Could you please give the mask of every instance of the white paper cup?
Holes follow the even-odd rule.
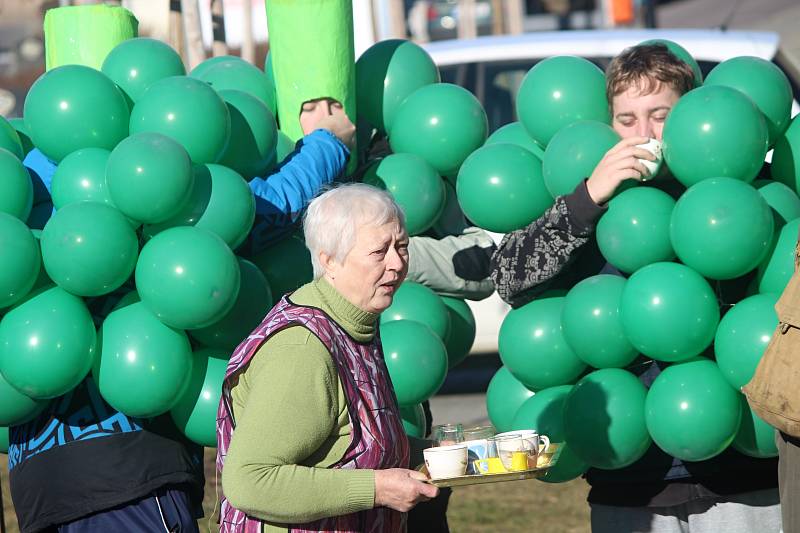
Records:
[[[647,143],[636,145],[637,148],[641,148],[649,151],[656,157],[656,161],[652,161],[645,159],[638,159],[638,161],[644,165],[650,173],[642,179],[646,181],[654,178],[657,174],[661,166],[663,160],[662,149],[662,143],[651,137]]]
[[[423,450],[425,464],[431,479],[437,479],[461,476],[465,474],[467,467],[468,449],[466,443],[460,443],[452,445],[435,447]]]

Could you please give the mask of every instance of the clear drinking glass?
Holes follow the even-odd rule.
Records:
[[[444,424],[435,426],[432,431],[433,439],[437,446],[442,446],[456,444],[464,441],[463,427],[461,423],[455,424]]]

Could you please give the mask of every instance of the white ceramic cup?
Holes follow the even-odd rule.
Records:
[[[652,161],[644,159],[638,159],[638,161],[644,165],[650,173],[642,179],[645,181],[655,178],[661,166],[663,160],[662,149],[662,143],[651,137],[647,143],[636,145],[637,148],[641,148],[649,151],[656,157],[656,161]]]
[[[423,450],[425,464],[431,479],[437,479],[455,477],[464,475],[467,469],[468,449],[466,443],[459,443],[453,445],[434,447]]]

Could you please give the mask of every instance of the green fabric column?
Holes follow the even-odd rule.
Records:
[[[294,142],[303,136],[299,121],[302,102],[323,97],[333,98],[343,104],[346,113],[352,122],[356,124],[355,69],[352,0],[267,0],[266,6],[270,51],[276,90],[280,128]],[[356,158],[351,156],[351,170]]]
[[[138,21],[130,11],[122,7],[102,5],[83,5],[49,9],[45,15],[44,24],[46,71],[59,66],[71,64],[79,64],[100,70],[103,62],[109,52],[118,44],[125,40],[138,36]]]

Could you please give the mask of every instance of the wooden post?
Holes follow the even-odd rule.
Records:
[[[459,39],[469,39],[477,37],[476,0],[459,0],[458,13],[457,34]]]
[[[218,56],[227,55],[229,51],[226,40],[224,12],[224,4],[223,0],[211,0],[210,9],[211,13],[212,41],[212,56]]]
[[[390,31],[391,33],[390,38],[394,38],[405,39],[407,35],[406,32],[406,24],[403,4],[403,0],[388,0],[388,11],[390,19]]]
[[[514,35],[523,33],[523,26],[525,14],[525,8],[523,0],[506,0],[503,2],[505,10],[505,29],[506,33]]]
[[[241,58],[250,63],[255,63],[255,47],[253,35],[252,2],[251,0],[243,0],[242,3],[243,14],[242,43]]]
[[[187,57],[186,56],[182,13],[181,0],[170,0],[169,11],[169,34],[168,43],[181,57],[185,65],[188,67]],[[191,70],[187,67],[187,71]]]
[[[205,59],[205,52],[202,39],[202,35],[200,23],[198,0],[181,0],[182,16],[183,27],[185,38],[186,63],[187,72],[192,69]]]
[[[503,6],[503,0],[491,0],[492,18],[492,35],[500,35],[504,33],[504,28],[505,26],[504,21],[506,17]]]

